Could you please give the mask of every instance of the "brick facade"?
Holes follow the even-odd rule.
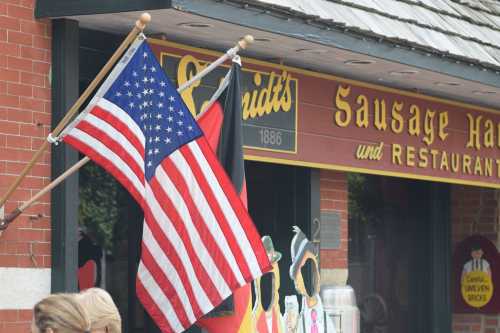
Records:
[[[499,211],[498,207],[499,199],[498,192],[491,189],[452,185],[451,200],[452,238],[453,250],[460,241],[469,236],[475,234],[479,234],[491,240],[498,248],[499,240]],[[453,314],[453,333],[496,333],[500,332],[500,316],[496,315],[464,314]]]
[[[347,173],[327,170],[320,170],[320,207],[321,211],[334,211],[340,213],[341,218],[340,233],[340,248],[336,250],[320,250],[320,263],[322,269],[347,269],[348,265],[348,196]]]
[[[30,332],[29,328],[31,324],[32,316],[33,315],[31,310],[0,310],[0,332],[19,333],[23,333]]]
[[[0,193],[4,193],[41,144],[50,130],[51,94],[49,77],[51,61],[51,33],[49,21],[36,21],[33,16],[35,0],[0,0]],[[0,237],[0,268],[51,268],[50,243],[50,196],[47,195],[14,222]],[[47,151],[39,162],[6,204],[6,213],[28,199],[50,181],[50,152]],[[12,333],[28,331],[31,314],[30,309],[7,309],[0,309],[0,333],[7,332]]]

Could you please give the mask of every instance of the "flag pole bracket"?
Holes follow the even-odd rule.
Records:
[[[57,126],[52,130],[52,138],[56,139],[73,117],[79,110],[82,105],[97,87],[120,58],[129,46],[139,34],[141,34],[146,27],[151,21],[151,15],[148,13],[142,13],[139,18],[135,23],[134,27],[127,36],[93,80],[73,105],[66,113]],[[48,141],[44,141],[28,163],[0,199],[0,206],[3,206],[10,196],[18,187],[24,178],[30,171],[42,155],[51,142],[49,137]]]

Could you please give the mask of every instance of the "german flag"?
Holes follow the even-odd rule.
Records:
[[[208,110],[203,113],[198,120],[198,122],[209,142],[213,150],[217,152],[219,160],[227,173],[245,205],[247,208],[247,197],[245,179],[243,152],[242,113],[242,99],[240,78],[241,76],[241,66],[237,63],[233,63],[229,78],[221,87],[222,89],[217,93],[217,97]]]
[[[247,208],[247,197],[243,155],[242,110],[241,75],[241,65],[233,61],[230,73],[212,99],[216,98],[207,111],[200,116],[198,122],[213,150],[217,152],[218,158],[232,182],[243,203]],[[220,305],[205,317],[198,321],[197,325],[203,328],[209,333],[223,332],[228,333],[243,333],[250,332],[252,326],[251,311],[252,302],[251,297],[251,284],[249,283],[236,291]]]

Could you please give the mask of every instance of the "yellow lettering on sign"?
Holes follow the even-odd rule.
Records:
[[[278,112],[280,108],[280,100],[281,100],[279,96],[283,87],[283,82],[282,84],[283,78],[283,74],[276,82],[273,88],[272,87],[273,97],[271,102],[272,104],[272,109],[274,112]],[[286,73],[286,71],[283,72]]]
[[[492,121],[488,119],[488,120],[485,121],[485,125],[484,142],[484,146],[488,148],[490,148],[494,146],[494,126],[493,121]]]
[[[435,115],[435,111],[430,111],[432,110],[427,109],[425,114],[424,125],[424,135],[423,142],[427,144],[427,145],[431,145],[434,141],[434,125],[433,120]]]
[[[366,96],[361,94],[356,98],[356,103],[361,106],[356,111],[356,126],[361,127],[367,128],[369,124],[369,102]]]
[[[387,127],[386,112],[386,103],[384,99],[380,100],[376,97],[374,101],[375,111],[375,118],[374,123],[375,127],[379,130],[385,131]]]
[[[421,148],[419,151],[419,158],[418,167],[422,168],[426,168],[428,165],[429,160],[428,159],[428,152],[427,148]]]
[[[279,111],[286,112],[290,111],[292,107],[292,96],[290,83],[291,77],[287,71],[283,71],[280,76],[273,72],[269,73],[269,79],[266,87],[262,88],[262,74],[258,72],[254,74],[253,81],[256,87],[253,91],[248,91],[244,94],[242,99],[243,117],[244,121],[249,118],[261,117],[270,113]]]
[[[407,146],[406,149],[406,162],[407,166],[411,166],[411,167],[415,166],[415,151],[414,147],[410,146]]]
[[[393,143],[391,150],[391,161],[393,165],[400,165],[408,167],[431,168],[443,171],[450,171],[456,173],[460,172],[471,175],[491,177],[493,174],[493,164],[496,163],[497,171],[497,177],[500,177],[500,159],[483,158],[478,156],[471,156],[466,154],[454,153],[450,153],[444,150],[431,149],[424,147],[419,148],[409,145],[402,145]],[[369,159],[374,160],[369,156],[373,156],[374,149],[378,146],[369,146],[363,148],[361,144],[357,149],[357,159]]]
[[[392,131],[397,134],[402,133],[404,125],[404,119],[400,112],[402,111],[404,103],[400,102],[394,101],[391,116],[392,116],[391,127]]]
[[[286,78],[285,79],[285,90],[280,99],[280,101],[281,109],[285,112],[287,112],[291,110],[292,102],[292,96],[291,87],[290,83],[291,77],[286,71],[283,71],[282,77]],[[277,112],[277,110],[274,111]]]
[[[291,76],[287,71],[283,71],[280,75],[273,72],[269,73],[269,78],[266,86],[262,87],[263,80],[261,72],[256,72],[253,77],[253,82],[256,88],[252,91],[245,92],[242,98],[242,103],[243,119],[245,120],[263,116],[275,112],[290,112],[292,104],[291,83]]]
[[[474,148],[478,150],[480,150],[481,147],[480,142],[480,124],[482,117],[481,115],[479,116],[475,119],[472,115],[468,113],[467,115],[469,127],[469,137],[468,141],[466,145],[467,148]]]
[[[412,116],[409,121],[408,131],[411,136],[419,136],[420,134],[420,110],[418,106],[413,104],[410,107],[410,114],[412,114]]]
[[[180,86],[187,82],[194,76],[205,68],[208,64],[203,64],[198,60],[194,57],[190,55],[186,55],[180,59],[177,69],[177,78],[179,86]],[[198,80],[191,85],[182,92],[181,93],[181,97],[193,116],[195,116],[197,111],[196,106],[194,100],[193,93],[194,89],[200,86],[202,80]]]
[[[485,158],[484,163],[485,161],[485,165],[484,170],[485,168],[484,174],[485,176],[490,177],[492,176],[493,162],[494,161],[490,158]]]
[[[265,114],[270,114],[273,108],[273,103],[271,103],[271,98],[272,88],[274,84],[275,76],[274,72],[272,72],[269,77],[268,83],[267,87],[261,89],[258,97],[257,108],[257,113],[260,117]],[[256,73],[254,76],[254,83],[256,87],[260,87],[262,79],[260,73]]]
[[[401,145],[397,144],[393,144],[392,147],[392,164],[402,165],[401,153],[402,155],[402,149]]]
[[[497,147],[500,148],[500,122],[498,123],[497,124],[497,131],[498,135],[497,136]]]
[[[267,84],[263,87],[263,74],[257,71],[253,76],[253,82],[256,88],[255,90],[245,92],[242,98],[243,119],[259,117],[278,111],[287,112],[291,111],[293,99],[291,87],[291,76],[285,69],[280,75],[270,71]],[[207,67],[207,63],[197,59],[191,55],[185,55],[179,61],[177,69],[177,78],[179,86],[183,85],[195,75]],[[209,101],[203,101],[197,110],[194,99],[194,91],[200,86],[202,81],[198,80],[188,87],[181,93],[181,97],[192,114],[196,115],[197,111],[203,110]]]
[[[336,124],[340,127],[347,127],[351,121],[352,115],[352,111],[350,105],[344,98],[348,97],[350,93],[350,85],[345,88],[339,85],[336,96],[335,101],[337,110],[335,113],[335,120]]]
[[[381,144],[376,145],[362,144],[358,145],[356,152],[356,158],[362,160],[381,160],[382,158],[383,152],[382,147],[383,149],[383,142],[379,143]]]
[[[432,168],[435,169],[437,168],[437,163],[436,159],[437,155],[439,152],[439,151],[435,149],[431,149],[430,152],[431,152],[432,160]]]
[[[451,156],[451,165],[452,171],[456,173],[457,172],[459,171],[460,163],[460,155],[455,153],[452,153]]]
[[[444,170],[448,171],[449,170],[448,157],[446,151],[443,151],[441,155],[441,157],[440,170]]]
[[[401,144],[407,139],[400,140],[395,139],[390,149],[392,165],[433,169],[445,172],[482,177],[492,177],[494,164],[499,162],[490,158],[453,152],[447,149],[451,146],[440,143],[448,141],[451,133],[459,138],[463,129],[450,130],[450,111],[443,111],[408,103],[398,98],[384,98],[382,94],[373,96],[356,92],[357,88],[350,85],[339,85],[336,92],[335,103],[334,123],[341,127],[354,126],[358,128],[368,129],[369,135],[373,135],[373,130],[384,131],[388,130],[395,134],[408,134],[413,142],[418,141],[422,143],[414,146]],[[470,112],[467,116],[468,130],[466,147],[475,149],[500,147],[500,122],[496,122],[492,119],[484,119],[482,115],[475,115]],[[357,160],[381,160],[381,147],[371,144],[358,144],[354,153]],[[450,144],[454,144],[459,140],[454,137]],[[435,144],[440,149],[433,149]],[[500,170],[497,175],[500,179]]]
[[[250,118],[254,118],[258,116],[261,116],[264,111],[259,109],[258,101],[259,89],[254,89],[253,91],[245,93],[243,99],[243,119],[248,119],[244,117],[248,114]],[[261,81],[261,77],[260,73],[256,73],[253,80],[255,85],[259,88]],[[250,100],[249,105],[245,102],[249,99]]]
[[[483,173],[482,168],[481,159],[478,155],[475,159],[474,172],[475,175],[480,175],[481,177]]]
[[[493,295],[494,287],[491,277],[487,272],[479,271],[473,271],[465,273],[461,279],[461,293],[464,300],[468,305],[474,308],[479,308],[483,307],[490,302]]]
[[[471,174],[471,157],[469,155],[465,154],[463,156],[463,167],[462,172],[465,173]]]
[[[448,113],[446,110],[445,112],[441,112],[439,115],[439,133],[438,135],[441,140],[444,141],[449,134],[450,133],[446,133],[445,130],[449,123]]]

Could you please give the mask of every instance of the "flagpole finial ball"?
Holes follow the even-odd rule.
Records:
[[[241,41],[240,39],[239,45],[241,49],[246,49],[249,45],[250,44],[254,42],[254,37],[251,35],[245,35],[242,39]]]
[[[140,18],[136,23],[136,27],[141,30],[144,30],[147,24],[150,23],[151,19],[151,15],[148,13],[145,13],[141,14]]]
[[[147,24],[151,22],[151,15],[148,13],[142,13],[140,19],[141,23],[146,24]]]

